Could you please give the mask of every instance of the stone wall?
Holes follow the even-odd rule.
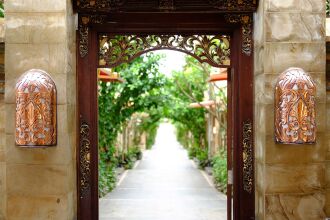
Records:
[[[329,189],[326,193],[326,161],[329,157],[327,142],[330,138],[327,126],[326,107],[325,64],[325,0],[261,0],[259,9],[255,16],[255,56],[255,136],[256,158],[256,211],[257,219],[304,219],[309,220],[324,219],[326,213],[330,216],[328,198],[326,207],[326,195],[329,197]],[[300,67],[310,73],[317,85],[316,109],[317,119],[317,145],[279,145],[274,143],[274,88],[279,74],[289,67]],[[327,173],[330,170],[328,165]]]
[[[6,114],[5,131],[5,167],[2,161],[3,157],[0,150],[0,178],[2,173],[6,173],[5,189],[6,201],[6,209],[0,199],[0,206],[2,213],[6,213],[8,220],[15,219],[33,220],[58,219],[76,219],[76,169],[75,165],[76,131],[76,103],[75,44],[75,17],[72,11],[71,0],[51,0],[33,1],[11,0],[5,1],[6,17],[6,52],[5,69],[6,77],[5,110]],[[56,83],[58,94],[58,143],[56,147],[41,149],[23,149],[16,146],[14,141],[15,123],[15,85],[19,76],[31,68],[44,70],[49,73]],[[0,198],[3,198],[3,187],[0,187]],[[4,122],[0,120],[0,126]]]

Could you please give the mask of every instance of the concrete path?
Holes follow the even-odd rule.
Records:
[[[126,176],[120,182],[115,190],[100,200],[100,220],[226,220],[226,196],[218,192],[188,158],[187,153],[176,140],[173,125],[163,123],[159,128],[156,143],[152,150],[146,152],[142,160],[135,169],[128,171]]]

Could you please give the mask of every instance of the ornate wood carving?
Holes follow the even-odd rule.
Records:
[[[300,68],[290,68],[281,74],[275,88],[275,139],[277,143],[290,144],[308,144],[315,143],[316,139],[315,101],[316,87],[310,75]]]
[[[218,9],[218,10],[229,11],[239,10],[244,11],[253,11],[256,9],[257,5],[257,1],[255,0],[208,0],[209,4]]]
[[[159,0],[159,8],[163,10],[174,10],[174,0]]]
[[[80,34],[79,43],[79,53],[82,58],[86,56],[88,53],[89,48],[88,41],[89,41],[88,37],[89,33],[89,25],[92,24],[100,24],[104,22],[106,16],[102,15],[83,15],[85,16],[81,16],[79,20],[79,36]]]
[[[132,61],[135,58],[146,52],[163,49],[168,49],[180,51],[188,54],[194,57],[201,62],[206,62],[215,67],[228,66],[230,65],[230,40],[229,36],[221,35],[192,35],[188,36],[178,35],[126,35],[122,36],[112,35],[99,35],[100,44],[99,61],[100,66],[113,67],[119,64]]]
[[[76,0],[76,6],[80,9],[87,9],[95,11],[102,9],[106,9],[111,10],[117,9],[125,3],[125,0]]]
[[[91,169],[90,152],[90,129],[89,125],[85,122],[82,122],[80,128],[80,150],[79,154],[80,170],[80,198],[83,198],[87,193],[90,188]]]
[[[227,22],[236,24],[237,23],[241,23],[242,25],[242,52],[248,56],[251,56],[252,50],[252,26],[252,19],[251,15],[245,14],[227,14],[226,17]]]
[[[243,125],[243,186],[245,191],[252,194],[253,186],[254,173],[253,170],[253,154],[252,145],[253,141],[252,122],[250,121],[246,121]]]
[[[41,70],[29,70],[20,77],[16,85],[16,129],[15,134],[16,144],[20,146],[30,147],[37,146],[49,146],[56,145],[56,129],[56,87],[54,82],[48,74]]]
[[[195,1],[187,0],[143,0],[145,1],[137,0],[73,0],[75,8],[80,12],[136,12],[157,11],[167,9],[165,10],[182,11],[197,11],[222,12],[252,12],[256,11],[258,4],[258,0],[193,0]]]

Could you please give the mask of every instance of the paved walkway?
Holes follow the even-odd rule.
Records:
[[[176,140],[173,126],[165,123],[160,126],[156,140],[156,144],[151,151],[147,151],[142,160],[135,169],[128,171],[126,176],[115,190],[100,200],[100,220],[226,220],[226,197],[211,186],[202,174],[192,163],[187,157],[187,153],[179,144]]]

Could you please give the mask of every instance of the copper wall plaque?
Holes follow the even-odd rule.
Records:
[[[41,70],[37,70],[33,69],[26,72],[20,77],[16,85],[16,129],[15,133],[16,145],[27,147],[53,146],[56,145],[57,135],[57,131],[56,100],[57,102],[56,93],[56,87],[54,82],[48,74]]]
[[[310,144],[315,143],[316,139],[315,105],[316,86],[310,75],[300,68],[290,68],[281,74],[275,88],[275,140],[277,143],[288,144]]]

